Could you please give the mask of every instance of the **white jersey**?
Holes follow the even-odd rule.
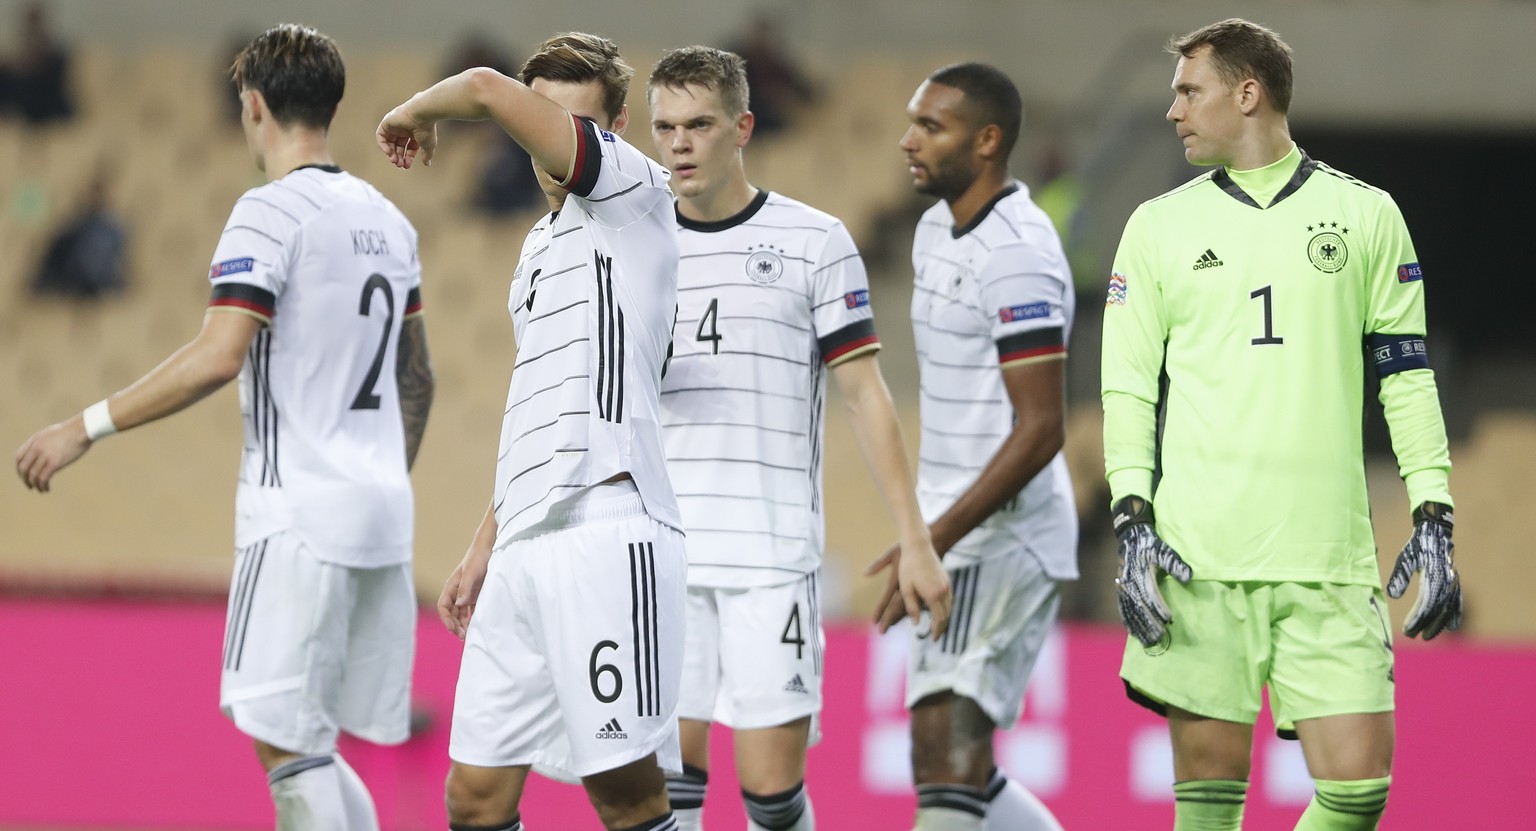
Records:
[[[498,548],[527,533],[548,515],[550,507],[620,473],[631,474],[649,517],[674,528],[682,528],[664,460],[659,413],[658,390],[668,357],[676,308],[677,249],[667,171],[615,135],[576,117],[577,150],[566,186],[570,192],[560,211],[542,218],[525,240],[508,299],[518,348],[500,438],[494,499]]]
[[[947,202],[941,201],[925,212],[914,238],[913,262],[916,279],[911,311],[920,367],[922,432],[917,491],[924,518],[931,523],[973,485],[1013,428],[1015,417],[1000,368],[1029,362],[1064,358],[1074,311],[1072,280],[1059,238],[1048,217],[1030,200],[1026,186],[1014,181],[966,226],[957,228]],[[946,555],[945,564],[973,562],[1028,549],[1053,579],[1076,578],[1077,519],[1072,487],[1064,458],[1058,453],[1018,496],[967,535]]]
[[[376,567],[409,561],[413,531],[413,506],[395,372],[397,347],[404,318],[421,313],[417,233],[398,209],[369,184],[332,166],[304,166],[238,199],[219,241],[210,270],[211,308],[247,313],[266,324],[253,341],[238,381],[245,439],[237,497],[236,545],[243,548],[282,530],[294,531],[321,560],[347,566]]]
[[[821,489],[825,368],[877,348],[865,268],[848,232],[836,218],[782,195],[763,191],[735,217],[716,222],[695,222],[679,216],[679,298],[672,365],[662,387],[662,411],[669,465],[687,535],[690,586],[739,587],[790,582],[819,567],[824,543]]]

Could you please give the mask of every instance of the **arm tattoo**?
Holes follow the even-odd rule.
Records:
[[[401,331],[397,357],[396,371],[406,446],[406,458],[408,470],[413,466],[425,429],[435,390],[435,381],[429,355],[424,320],[420,315],[404,321]]]

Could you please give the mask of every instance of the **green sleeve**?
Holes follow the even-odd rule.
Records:
[[[1101,394],[1104,412],[1104,455],[1112,502],[1131,494],[1151,499],[1156,449],[1156,419],[1168,329],[1162,303],[1160,287],[1153,274],[1150,225],[1143,205],[1129,219],[1116,255],[1103,319],[1102,380]]]
[[[1391,434],[1393,449],[1413,508],[1428,500],[1453,505],[1449,491],[1450,462],[1447,439],[1433,371],[1427,368],[1396,372],[1382,379],[1379,396]],[[1424,289],[1423,272],[1418,263],[1406,225],[1397,206],[1388,197],[1378,213],[1372,246],[1366,334],[1421,335],[1425,334]]]

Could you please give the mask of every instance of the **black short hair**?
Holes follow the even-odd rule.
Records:
[[[310,27],[286,23],[275,26],[260,34],[236,56],[231,69],[231,76],[238,89],[260,91],[274,118],[283,126],[297,123],[304,126],[325,129],[329,127],[345,89],[345,70],[339,50],[331,38]]]
[[[1002,133],[1001,145],[1005,160],[1016,143],[1023,121],[1023,105],[1018,89],[1005,73],[991,65],[974,62],[968,62],[941,67],[926,79],[931,83],[952,87],[962,91],[977,128],[992,124],[998,125]]]

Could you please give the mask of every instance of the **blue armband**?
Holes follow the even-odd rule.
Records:
[[[1402,335],[1373,333],[1368,336],[1368,344],[1378,376],[1382,378],[1407,370],[1429,368],[1426,345],[1423,335]]]

